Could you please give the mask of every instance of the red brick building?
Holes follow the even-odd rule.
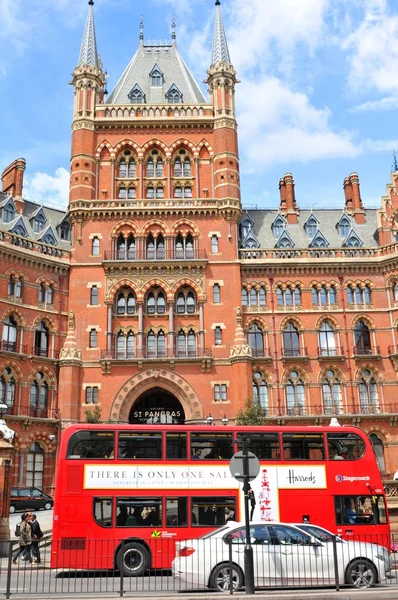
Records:
[[[213,53],[207,76],[209,100],[205,98],[179,52],[174,27],[171,42],[153,43],[145,40],[141,23],[138,49],[108,98],[106,94],[106,78],[97,50],[91,0],[78,65],[73,74],[74,106],[69,207],[67,213],[23,200],[24,159],[18,159],[3,171],[0,210],[0,290],[2,333],[0,364],[0,394],[9,407],[6,421],[16,432],[17,463],[13,475],[14,483],[33,483],[51,490],[59,427],[86,419],[86,413],[98,405],[102,419],[125,422],[202,422],[207,417],[233,419],[248,397],[261,404],[271,423],[328,423],[333,415],[342,423],[355,423],[372,434],[386,479],[398,468],[398,404],[397,400],[398,336],[398,172],[393,174],[379,210],[368,210],[362,204],[357,174],[346,177],[340,210],[301,210],[296,201],[293,176],[287,173],[280,181],[280,205],[273,210],[243,210],[240,195],[238,141],[235,108],[236,73],[230,59],[220,8],[217,0]]]

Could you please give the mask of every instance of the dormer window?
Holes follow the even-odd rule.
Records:
[[[61,225],[60,230],[60,236],[61,240],[69,240],[70,238],[70,227],[69,223],[65,222]]]
[[[155,65],[152,70],[150,74],[150,83],[151,87],[162,87],[163,85],[163,74],[158,65]]]
[[[317,229],[318,223],[317,225],[317,221],[315,218],[311,218],[307,221],[306,228],[306,232],[309,238],[311,239],[315,236]]]
[[[146,102],[146,98],[144,93],[140,86],[137,84],[135,84],[130,92],[129,91],[128,97],[134,105],[135,104],[142,104]]]
[[[15,215],[15,211],[11,203],[8,203],[4,210],[4,214],[3,219],[4,223],[8,223],[12,221],[13,220]]]
[[[338,227],[339,233],[342,238],[346,238],[350,230],[350,224],[349,219],[345,217],[340,220]]]
[[[172,104],[182,103],[183,101],[183,95],[175,84],[173,84],[169,89],[165,96],[166,98],[167,103]]]
[[[42,214],[40,214],[36,216],[34,220],[34,232],[37,233],[41,231],[44,227],[45,221],[44,215]]]
[[[280,215],[275,219],[275,220],[272,226],[273,232],[276,239],[277,239],[281,236],[285,229],[286,222],[284,218]]]

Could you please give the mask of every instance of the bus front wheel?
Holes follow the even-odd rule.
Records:
[[[148,570],[150,563],[149,551],[141,544],[137,542],[130,542],[125,544],[119,551],[116,560],[117,568],[126,576],[132,576],[134,577],[143,575]]]

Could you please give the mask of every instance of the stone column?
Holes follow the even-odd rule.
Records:
[[[143,354],[143,334],[144,336],[143,327],[143,302],[139,302],[138,305],[138,357],[141,358]]]
[[[169,303],[169,331],[168,335],[169,339],[169,356],[174,356],[174,302],[172,301],[170,302]]]
[[[107,351],[109,354],[112,350],[112,306],[108,306],[107,311]]]
[[[199,335],[199,341],[200,351],[203,356],[205,346],[204,341],[204,304],[202,301],[199,305],[199,313],[200,323],[199,328],[200,326]]]

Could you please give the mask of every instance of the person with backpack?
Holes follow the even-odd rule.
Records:
[[[30,521],[32,536],[32,544],[31,548],[33,561],[35,563],[40,564],[41,561],[39,545],[40,540],[43,536],[43,533],[40,527],[40,525],[34,512],[31,516],[31,523]]]
[[[15,533],[17,534],[19,524],[19,546],[17,550],[13,556],[13,564],[17,564],[17,559],[20,555],[22,560],[26,560],[27,562],[32,563],[31,555],[30,552],[32,540],[32,534],[30,522],[30,516],[24,512],[21,517],[21,522],[17,525]]]

